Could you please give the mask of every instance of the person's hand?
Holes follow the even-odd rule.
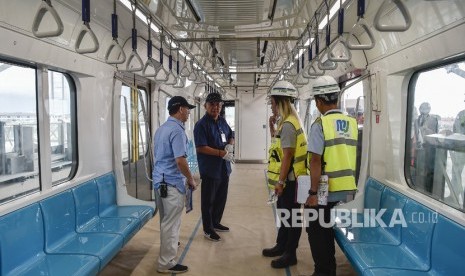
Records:
[[[284,186],[283,184],[279,184],[279,183],[275,185],[275,193],[277,196],[281,196],[283,192]]]
[[[306,201],[305,205],[311,207],[316,207],[318,204],[318,197],[315,195],[311,196],[308,196],[307,200]]]
[[[234,163],[234,154],[231,152],[226,151],[226,154],[222,157],[223,159],[232,163]]]
[[[234,151],[234,145],[231,144],[227,144],[224,149],[225,151],[229,153],[233,153]]]
[[[272,115],[271,117],[270,115],[269,121],[269,125],[272,126],[276,123],[277,119],[278,118],[274,115]]]
[[[193,177],[192,179],[188,179],[187,182],[188,186],[193,190],[197,190],[196,189],[198,185],[194,179]]]

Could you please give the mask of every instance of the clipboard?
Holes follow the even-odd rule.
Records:
[[[193,195],[193,191],[189,185],[187,188],[186,186],[186,196],[185,203],[186,213],[188,213],[193,210],[193,198],[192,200]]]

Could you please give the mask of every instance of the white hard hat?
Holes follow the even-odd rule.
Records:
[[[425,115],[430,113],[431,109],[431,105],[427,102],[424,102],[420,105],[419,110],[421,114],[425,114]]]
[[[340,89],[338,84],[334,78],[330,76],[321,76],[316,79],[313,84],[312,95],[320,95],[336,93],[340,92]]]
[[[270,96],[285,96],[293,98],[297,98],[298,94],[297,90],[294,86],[294,85],[287,81],[278,81],[272,88],[270,94]]]

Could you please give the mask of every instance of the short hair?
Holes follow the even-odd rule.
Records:
[[[180,110],[181,106],[182,105],[177,105],[173,107],[169,110],[169,115],[171,116],[175,114]]]

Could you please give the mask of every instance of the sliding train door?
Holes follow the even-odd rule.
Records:
[[[149,201],[153,200],[151,179],[152,163],[152,153],[150,121],[150,107],[149,103],[150,95],[150,84],[136,83],[136,85],[129,85],[123,82],[121,89],[119,100],[119,124],[121,145],[121,159],[126,188],[129,195],[139,199]]]

